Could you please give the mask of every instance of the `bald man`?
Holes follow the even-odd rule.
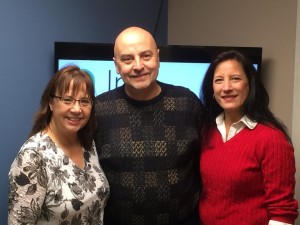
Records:
[[[104,225],[198,225],[198,197],[200,189],[200,182],[198,162],[199,148],[200,119],[202,112],[202,106],[197,96],[186,88],[175,86],[157,81],[159,70],[159,50],[152,35],[144,29],[137,27],[130,27],[121,32],[116,38],[113,58],[116,70],[124,82],[123,86],[97,96],[96,107],[96,115],[98,123],[98,129],[95,139],[99,159],[110,185],[111,192],[104,214]]]

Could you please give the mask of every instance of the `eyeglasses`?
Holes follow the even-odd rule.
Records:
[[[93,103],[92,100],[91,100],[87,98],[79,99],[79,100],[72,97],[65,97],[53,95],[51,97],[59,99],[59,100],[63,105],[68,106],[72,106],[78,101],[80,106],[83,107],[88,107],[92,106]]]

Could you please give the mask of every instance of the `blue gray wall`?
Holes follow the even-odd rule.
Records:
[[[7,202],[8,182],[7,175],[12,162],[20,148],[26,139],[31,126],[33,116],[38,107],[41,94],[46,84],[54,72],[54,41],[84,42],[95,42],[112,43],[119,32],[127,26],[141,26],[153,33],[156,26],[161,0],[91,0],[87,1],[73,0],[58,0],[46,1],[28,0],[24,1],[12,0],[8,1],[0,0],[0,148],[1,152],[0,161],[0,178],[1,182],[0,197],[0,224],[7,224]],[[162,11],[155,35],[158,44],[163,45],[167,44],[167,1],[163,1]]]

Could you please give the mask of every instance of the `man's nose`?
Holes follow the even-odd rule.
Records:
[[[134,61],[133,69],[139,70],[143,69],[143,65],[144,67],[143,62],[141,58],[136,58]]]

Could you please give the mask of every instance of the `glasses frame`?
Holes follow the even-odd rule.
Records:
[[[76,99],[70,96],[66,97],[54,95],[51,95],[52,98],[57,98],[62,105],[67,106],[74,106],[78,100],[80,107],[86,108],[91,107],[92,107],[93,103],[93,101],[89,99]],[[88,105],[82,105],[82,100],[89,100],[90,102],[90,104]],[[66,104],[64,101],[65,98],[70,99],[72,100],[71,104]]]

